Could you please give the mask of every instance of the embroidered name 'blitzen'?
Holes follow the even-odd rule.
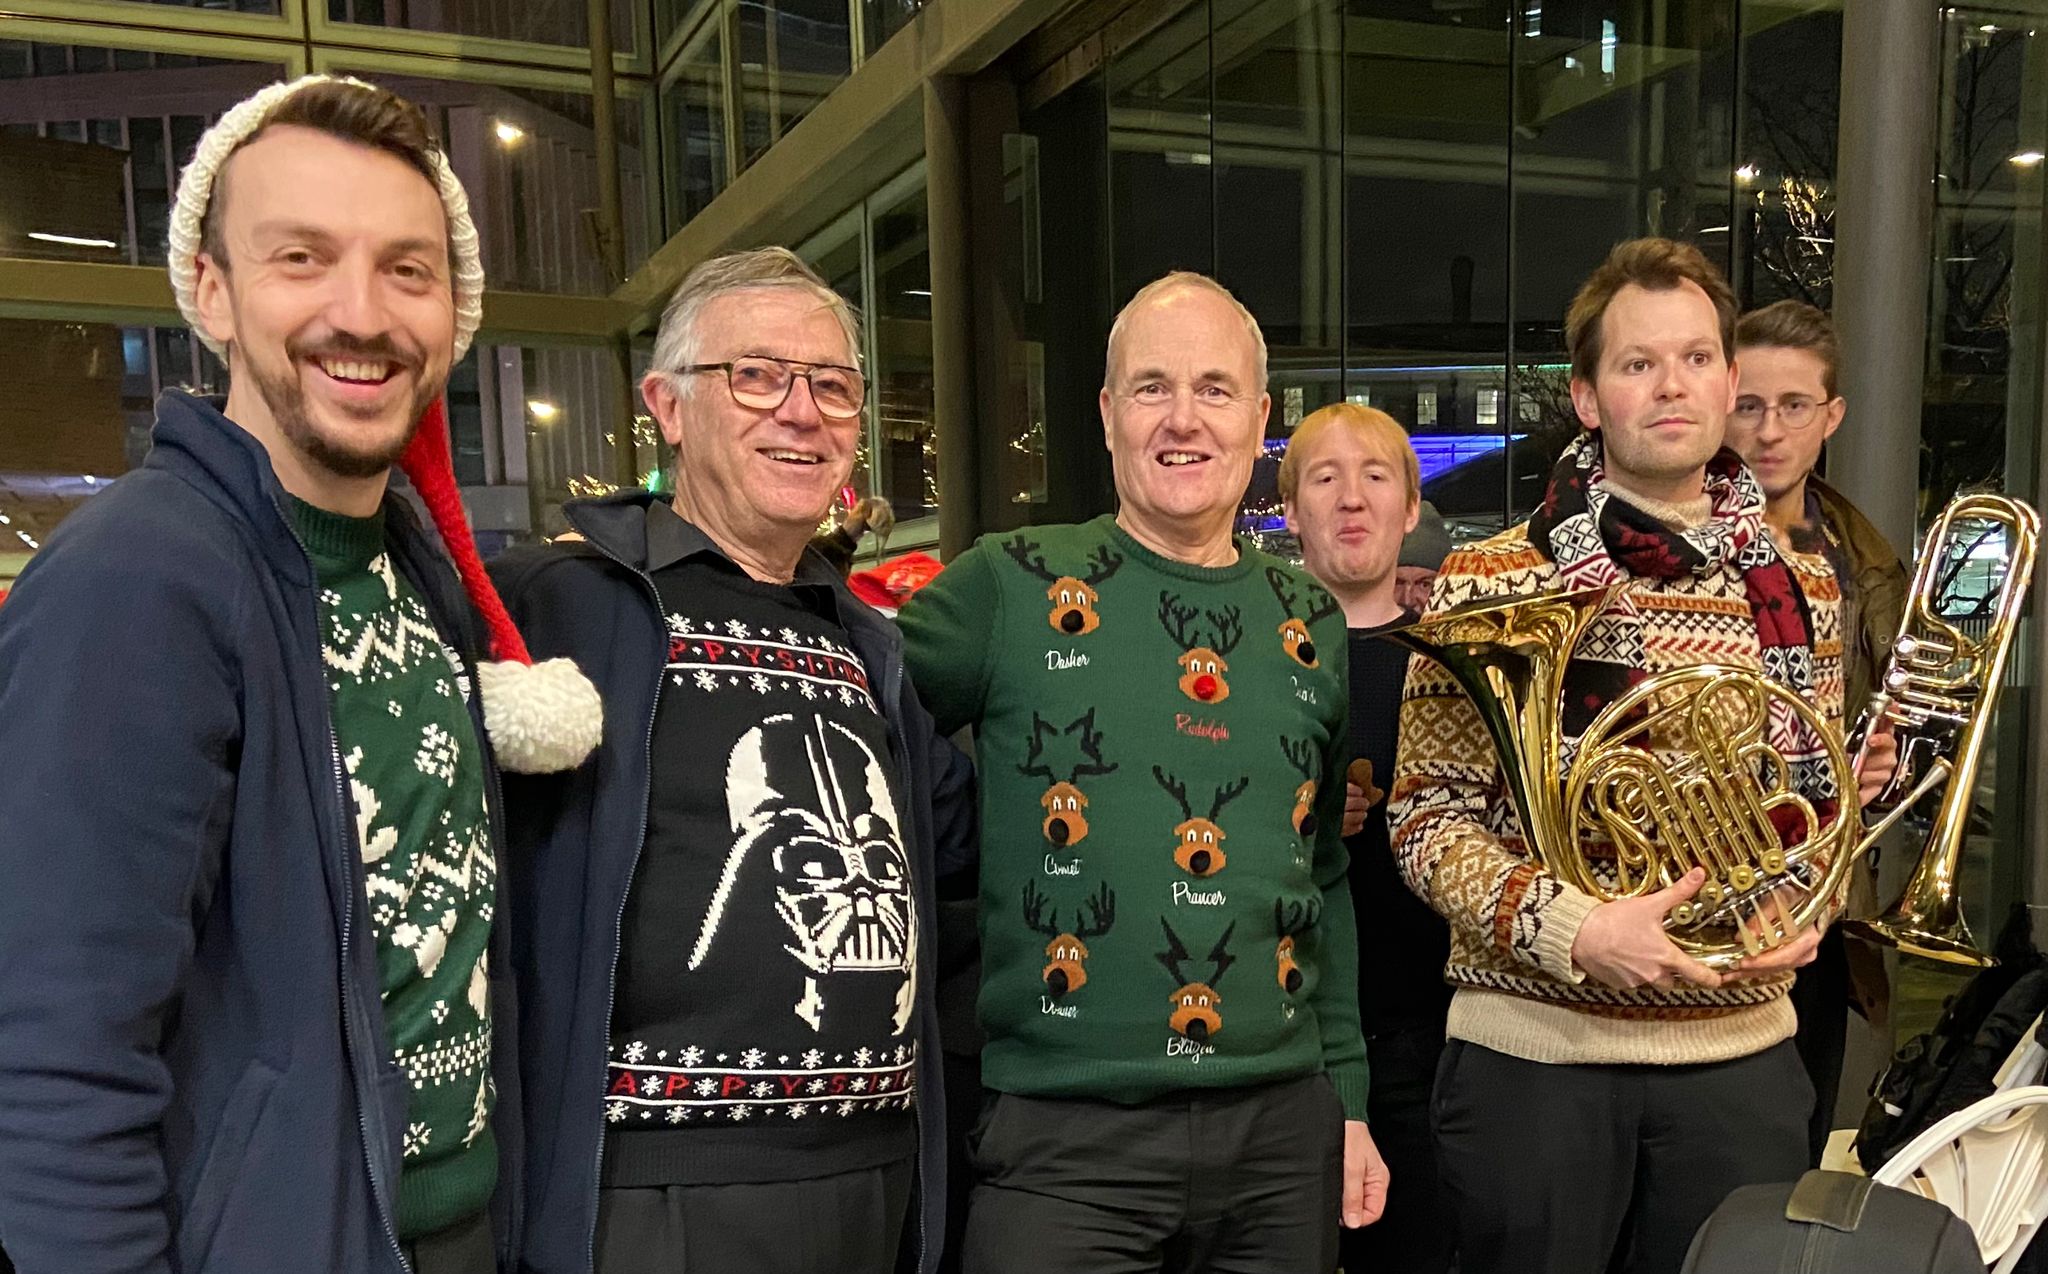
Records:
[[[610,1123],[640,1122],[678,1124],[714,1120],[742,1122],[755,1117],[801,1119],[808,1115],[844,1117],[863,1110],[910,1107],[914,1101],[916,1048],[908,1043],[883,1050],[864,1049],[827,1056],[815,1049],[798,1056],[768,1057],[758,1048],[711,1058],[695,1047],[671,1054],[649,1056],[645,1044],[635,1043],[622,1051],[629,1064],[613,1061],[608,1070],[606,1117]]]
[[[776,630],[730,621],[716,625],[673,614],[668,616],[667,670],[676,686],[691,685],[706,692],[744,688],[763,695],[773,688],[800,693],[808,700],[822,694],[836,695],[849,706],[859,697],[874,705],[867,672],[853,652],[833,642],[786,627]]]

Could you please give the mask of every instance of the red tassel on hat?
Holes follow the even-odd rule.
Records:
[[[487,625],[491,660],[476,669],[492,749],[503,769],[521,773],[543,773],[576,768],[599,743],[602,729],[602,702],[595,687],[571,660],[560,658],[535,663],[487,573],[477,551],[456,484],[444,401],[437,398],[428,408],[413,439],[398,462],[426,506],[467,594]]]

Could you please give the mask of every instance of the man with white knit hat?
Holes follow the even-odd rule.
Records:
[[[171,391],[159,402],[150,459],[70,518],[24,572],[0,623],[0,876],[0,1240],[23,1272],[300,1270],[488,1274],[515,1255],[518,1148],[507,932],[499,914],[497,769],[572,769],[598,741],[600,707],[591,684],[566,660],[534,666],[478,564],[451,473],[442,389],[479,325],[483,270],[464,195],[418,108],[369,84],[318,76],[261,90],[209,130],[181,181],[170,234],[171,277],[182,313],[231,372],[225,402]],[[446,558],[387,484],[394,464],[406,470],[435,522]]]

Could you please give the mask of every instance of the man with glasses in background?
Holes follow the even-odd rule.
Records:
[[[677,458],[673,503],[640,489],[564,508],[580,539],[512,552],[495,565],[502,592],[537,650],[579,651],[608,708],[601,762],[552,782],[508,785],[519,958],[529,1163],[523,1268],[541,1274],[663,1274],[677,1270],[869,1274],[935,1267],[943,1227],[944,1159],[933,967],[935,853],[971,846],[966,760],[933,730],[904,672],[900,636],[807,546],[853,469],[865,394],[852,311],[792,252],[772,247],[703,262],[668,304],[642,394]]]
[[[1823,554],[1830,562],[1843,593],[1845,714],[1851,719],[1868,702],[1901,620],[1908,575],[1888,541],[1851,503],[1813,474],[1824,445],[1842,425],[1846,404],[1837,392],[1838,346],[1830,317],[1811,305],[1787,299],[1744,315],[1736,328],[1739,392],[1726,429],[1726,441],[1753,470],[1767,498],[1765,520],[1778,542],[1799,552]],[[1889,995],[1880,953],[1862,944],[1845,943],[1838,928],[1823,935],[1814,963],[1800,970],[1791,997],[1799,1019],[1795,1043],[1818,1095],[1809,1128],[1810,1153],[1817,1165],[1832,1123],[1846,1046],[1846,1003],[1881,1025]],[[1875,900],[1869,868],[1862,868],[1853,879],[1848,915],[1871,915]]]

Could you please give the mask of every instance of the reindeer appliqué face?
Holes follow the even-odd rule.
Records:
[[[1088,924],[1079,924],[1079,908],[1076,909],[1076,924],[1070,929],[1060,928],[1056,909],[1041,916],[1046,899],[1034,882],[1026,881],[1021,908],[1026,926],[1050,939],[1045,948],[1046,963],[1041,974],[1046,994],[1056,1000],[1083,987],[1088,981],[1085,964],[1089,954],[1086,940],[1103,936],[1113,927],[1115,916],[1115,896],[1106,883],[1087,901],[1091,915]]]
[[[1217,822],[1224,807],[1247,789],[1249,778],[1241,778],[1234,783],[1215,789],[1208,816],[1197,817],[1189,803],[1185,784],[1154,765],[1152,772],[1157,782],[1180,806],[1185,818],[1173,829],[1177,840],[1174,856],[1177,865],[1197,878],[1210,876],[1223,869],[1228,860],[1221,846],[1226,835]]]
[[[1093,632],[1101,623],[1095,608],[1100,599],[1096,586],[1108,580],[1125,561],[1106,545],[1098,546],[1091,556],[1086,577],[1054,574],[1047,566],[1036,546],[1021,534],[1003,543],[1004,551],[1027,571],[1048,582],[1047,598],[1051,605],[1047,621],[1053,629],[1069,636],[1080,636]]]
[[[1206,958],[1210,968],[1204,981],[1193,979],[1187,966],[1190,958],[1185,946],[1166,920],[1160,920],[1169,947],[1156,956],[1179,986],[1170,999],[1169,1027],[1178,1034],[1197,1043],[1205,1043],[1221,1032],[1223,1025],[1221,996],[1216,989],[1222,977],[1236,959],[1226,951],[1235,927],[1235,921],[1225,930]]]
[[[1184,605],[1172,593],[1161,591],[1158,616],[1163,627],[1184,653],[1176,660],[1182,672],[1177,685],[1188,698],[1204,704],[1220,703],[1229,697],[1227,657],[1243,637],[1241,613],[1235,605],[1216,611]],[[1207,620],[1207,631],[1197,625],[1198,618]]]
[[[1304,976],[1295,958],[1297,935],[1312,929],[1319,919],[1320,901],[1312,898],[1303,903],[1290,903],[1285,900],[1275,900],[1275,924],[1279,937],[1276,949],[1277,981],[1284,994],[1293,995],[1299,992],[1304,982]]]
[[[1050,785],[1039,801],[1044,812],[1042,835],[1056,849],[1068,849],[1086,839],[1088,828],[1085,811],[1090,802],[1078,785],[1080,777],[1110,774],[1118,768],[1116,763],[1104,763],[1101,754],[1102,735],[1094,727],[1094,709],[1063,728],[1049,724],[1033,713],[1032,736],[1027,760],[1018,767],[1020,775],[1042,778]],[[1076,735],[1080,759],[1070,766],[1055,770],[1044,758],[1047,742],[1053,739]]]
[[[1291,739],[1283,735],[1280,739],[1280,745],[1291,767],[1301,774],[1304,781],[1295,789],[1291,823],[1294,831],[1304,840],[1312,840],[1316,835],[1318,824],[1313,808],[1318,789],[1316,758],[1312,741]]]
[[[1340,605],[1328,592],[1314,586],[1298,587],[1284,570],[1268,566],[1264,576],[1287,616],[1278,629],[1285,652],[1303,667],[1313,669],[1319,666],[1318,652],[1310,634],[1310,625],[1339,611]],[[1305,614],[1298,614],[1305,603],[1309,608]]]

